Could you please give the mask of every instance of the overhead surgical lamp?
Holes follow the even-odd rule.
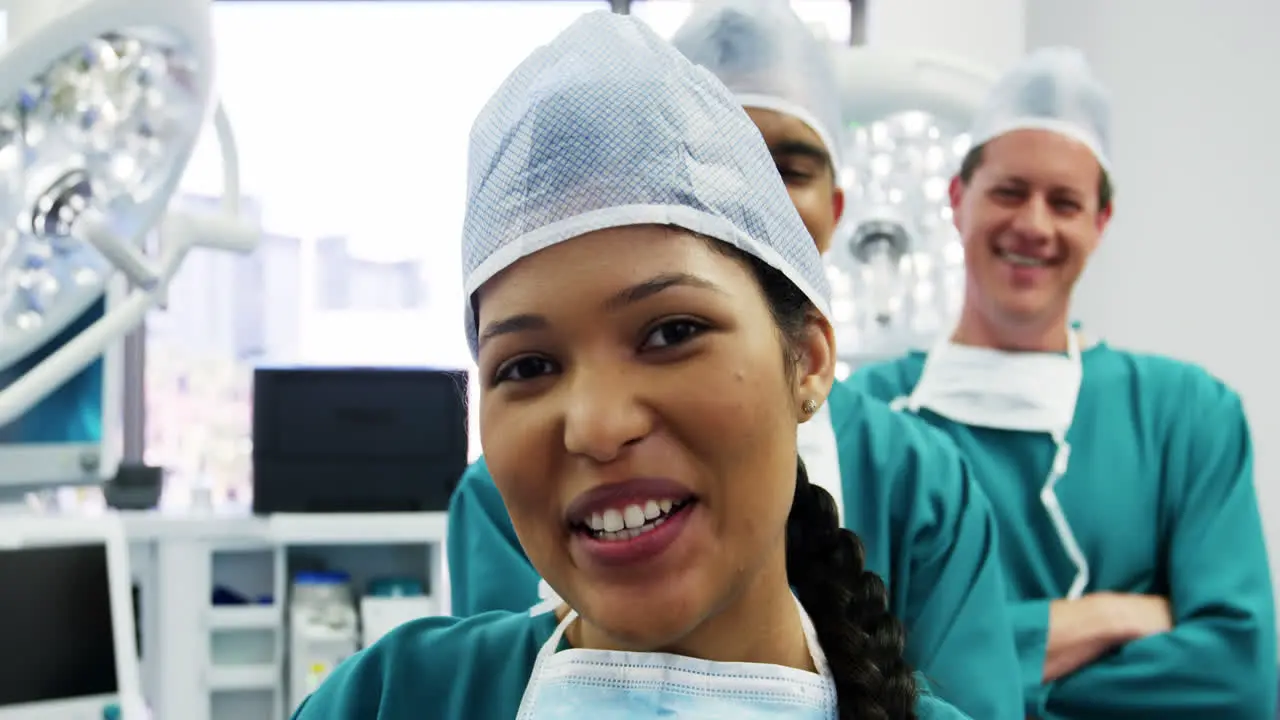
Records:
[[[970,146],[966,131],[973,115],[994,82],[996,74],[959,59],[893,51],[867,46],[837,48],[837,67],[849,142],[840,181],[846,192],[845,213],[827,257],[838,341],[843,360],[855,364],[896,356],[909,348],[926,345],[958,309],[963,289],[963,252],[951,218],[948,190],[950,180]]]
[[[0,372],[23,368],[0,392],[0,430],[11,429],[47,397],[98,360],[114,344],[142,323],[148,310],[164,303],[167,287],[189,249],[199,246],[251,251],[261,233],[239,219],[238,161],[231,126],[220,105],[215,107],[211,0],[12,0],[6,4],[8,41],[0,55]],[[199,216],[167,209],[205,123],[213,119],[224,168],[224,197],[220,215]],[[103,459],[80,457],[78,467],[39,465],[39,472],[64,482],[113,471]],[[30,474],[36,463],[0,461],[0,487],[20,481],[13,473]],[[74,337],[66,338],[67,330],[94,313],[96,305],[103,310]],[[103,301],[122,279],[129,286],[119,301]],[[157,243],[148,242],[152,230],[164,223]]]

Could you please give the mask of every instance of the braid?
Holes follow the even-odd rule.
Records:
[[[803,462],[798,459],[796,489],[787,527],[787,574],[800,600],[811,617],[821,645],[826,654],[836,684],[839,720],[916,720],[917,688],[912,670],[904,659],[905,633],[900,623],[888,611],[887,592],[880,577],[864,569],[864,547],[856,534],[840,527],[834,501],[825,490],[810,483]]]
[[[841,528],[834,501],[828,493],[809,482],[803,462],[798,459],[795,495],[787,524],[786,557],[788,579],[813,622],[820,643],[827,656],[836,684],[840,720],[916,720],[915,706],[918,694],[914,676],[904,659],[905,634],[899,622],[889,614],[886,588],[880,578],[865,569],[864,547],[855,533]],[[811,314],[817,312],[807,296],[783,273],[761,260],[730,245],[704,236],[709,247],[738,259],[753,270],[768,303],[783,342],[788,376],[792,381]]]

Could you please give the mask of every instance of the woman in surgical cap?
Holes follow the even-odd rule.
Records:
[[[809,481],[797,454],[796,428],[819,410],[833,382],[834,351],[821,263],[758,131],[726,88],[632,18],[601,12],[585,16],[519,66],[481,112],[472,131],[463,257],[467,331],[481,383],[481,430],[488,462],[524,551],[565,604],[539,612],[491,612],[466,619],[428,618],[404,625],[341,666],[294,715],[299,720],[352,720],[652,718],[842,720],[964,717],[920,689],[904,659],[902,626],[887,612],[885,587],[864,565],[860,539],[840,527],[832,497]]]

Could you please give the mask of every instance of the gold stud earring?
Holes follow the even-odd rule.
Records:
[[[802,412],[807,416],[811,416],[817,412],[819,405],[814,399],[806,399],[802,405]]]

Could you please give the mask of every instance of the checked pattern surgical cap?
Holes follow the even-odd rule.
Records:
[[[474,292],[488,280],[522,258],[560,242],[606,228],[646,224],[673,225],[728,243],[780,271],[823,312],[827,314],[829,291],[819,254],[791,201],[763,139],[735,96],[708,71],[695,65],[638,19],[603,11],[584,15],[547,45],[533,52],[504,82],[479,113],[470,136],[466,204],[462,243],[463,283],[467,300],[466,329],[473,356],[479,352]]]

